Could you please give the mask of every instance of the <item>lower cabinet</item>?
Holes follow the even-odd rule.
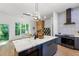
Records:
[[[61,38],[58,38],[57,40],[57,44],[61,44]]]
[[[37,46],[24,51],[20,52],[19,55],[20,56],[52,56],[56,53],[57,49],[57,39],[52,40],[50,41]]]
[[[42,47],[43,51],[43,54],[41,55],[46,56],[52,56],[56,53],[57,49],[57,39],[50,41],[45,43],[44,45],[43,43],[43,49]]]
[[[75,37],[75,38],[74,42],[75,40],[74,45],[75,49],[79,50],[79,37]]]
[[[42,46],[40,45],[35,47],[34,47],[27,50],[23,51],[19,53],[19,56],[42,56]]]

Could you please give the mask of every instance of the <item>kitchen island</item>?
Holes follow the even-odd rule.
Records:
[[[33,50],[37,48],[37,50],[39,50],[40,53],[39,53],[39,55],[52,55],[52,53],[55,53],[57,48],[56,41],[57,41],[56,39],[57,39],[57,37],[53,37],[53,36],[44,36],[44,38],[43,39],[39,39],[37,38],[37,39],[35,39],[32,37],[31,38],[23,38],[23,39],[15,40],[15,41],[13,41],[13,44],[14,44],[17,53],[20,53],[20,55],[27,55],[27,52],[30,53],[31,50]],[[49,49],[48,47],[50,47]],[[51,48],[53,49],[51,50]],[[49,52],[51,52],[49,53]],[[32,49],[33,48],[33,49]],[[52,51],[53,51],[53,52]],[[51,53],[52,52],[52,53]],[[37,54],[38,54],[38,53]],[[50,53],[51,53],[51,54]]]

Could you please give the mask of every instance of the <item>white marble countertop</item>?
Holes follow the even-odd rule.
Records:
[[[35,39],[33,37],[29,38],[26,38],[18,40],[12,41],[15,47],[17,52],[20,52],[28,49],[38,45],[41,44],[45,43],[46,42],[54,39],[58,37],[48,36],[44,36],[44,39],[37,39],[39,38]]]
[[[79,37],[79,35],[74,35],[74,37]]]

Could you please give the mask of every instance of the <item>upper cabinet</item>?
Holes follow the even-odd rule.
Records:
[[[72,9],[70,8],[66,10],[66,23],[64,23],[65,25],[68,24],[75,24],[75,22],[72,22],[71,15],[71,13]]]

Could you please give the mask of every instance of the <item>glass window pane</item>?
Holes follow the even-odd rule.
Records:
[[[26,29],[28,32],[29,27],[28,23],[27,25],[26,23]]]
[[[20,23],[16,23],[15,26],[15,35],[20,35]]]
[[[8,40],[9,38],[9,29],[7,24],[0,24],[0,41],[3,40]]]
[[[29,25],[28,24],[24,24],[16,23],[15,26],[15,35],[19,35],[22,34],[30,32],[29,31]]]
[[[25,24],[21,24],[21,33],[25,33]]]
[[[26,33],[29,32],[29,26],[30,25],[26,24]]]

